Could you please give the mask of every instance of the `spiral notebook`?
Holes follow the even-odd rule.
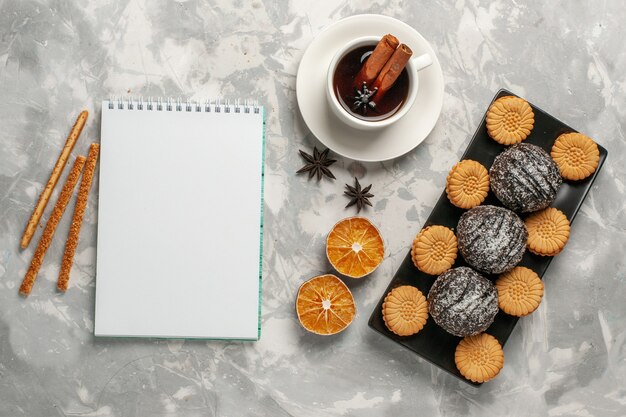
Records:
[[[118,337],[159,337],[256,340],[260,337],[260,289],[261,283],[264,113],[263,108],[245,103],[187,102],[167,100],[128,100],[105,100],[102,105],[95,318],[95,335]]]

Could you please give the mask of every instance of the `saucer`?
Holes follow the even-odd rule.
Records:
[[[298,69],[296,88],[297,102],[304,121],[313,134],[326,146],[338,154],[348,158],[366,162],[384,161],[398,157],[412,150],[425,139],[435,126],[442,108],[444,83],[440,64],[431,46],[417,31],[405,23],[387,16],[366,14],[352,16],[339,21],[324,29],[310,44],[303,56]],[[419,87],[416,99],[411,109],[406,115],[391,126],[374,131],[365,131],[352,128],[340,121],[332,112],[326,98],[326,78],[329,65],[336,51],[343,45],[353,39],[365,36],[383,36],[390,32],[413,50],[415,57],[428,52],[434,61],[431,66],[419,72]]]

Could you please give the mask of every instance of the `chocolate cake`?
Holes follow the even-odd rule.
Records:
[[[492,274],[498,274],[510,270],[520,262],[525,251],[528,234],[523,222],[514,212],[502,207],[486,205],[476,207],[469,210],[462,215],[458,223],[457,232],[458,248],[466,262],[479,271]]]
[[[498,310],[498,304],[497,291],[493,283],[469,267],[458,267],[447,271],[439,276],[435,281],[428,294],[428,303],[429,313],[436,323],[446,331],[456,336],[462,337],[475,335],[484,331],[491,325]]]
[[[512,210],[522,212],[532,212],[548,207],[554,200],[562,182],[559,169],[548,153],[538,146],[526,143],[520,143],[509,148],[496,157],[489,172],[491,189],[502,204]]]

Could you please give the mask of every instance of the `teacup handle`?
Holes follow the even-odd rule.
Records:
[[[413,57],[414,64],[416,68],[416,72],[426,68],[432,64],[433,62],[431,56],[427,53],[426,53],[414,58]]]

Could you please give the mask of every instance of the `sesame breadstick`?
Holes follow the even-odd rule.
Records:
[[[46,185],[42,192],[29,220],[21,240],[21,248],[26,248],[29,244],[32,238],[54,188],[62,172],[70,154],[84,126],[88,116],[88,111],[82,111],[78,117],[70,133],[54,167]]]
[[[92,143],[90,147],[80,185],[75,205],[71,223],[66,242],[57,284],[57,290],[64,292],[67,290],[70,273],[74,257],[78,242],[79,235],[85,211],[99,152],[100,144]]]
[[[57,226],[71,197],[79,178],[86,159],[84,156],[78,156],[75,161],[67,178],[53,210],[43,232],[36,249],[30,266],[24,278],[19,290],[21,294],[27,296],[31,291],[47,250],[51,243]]]

